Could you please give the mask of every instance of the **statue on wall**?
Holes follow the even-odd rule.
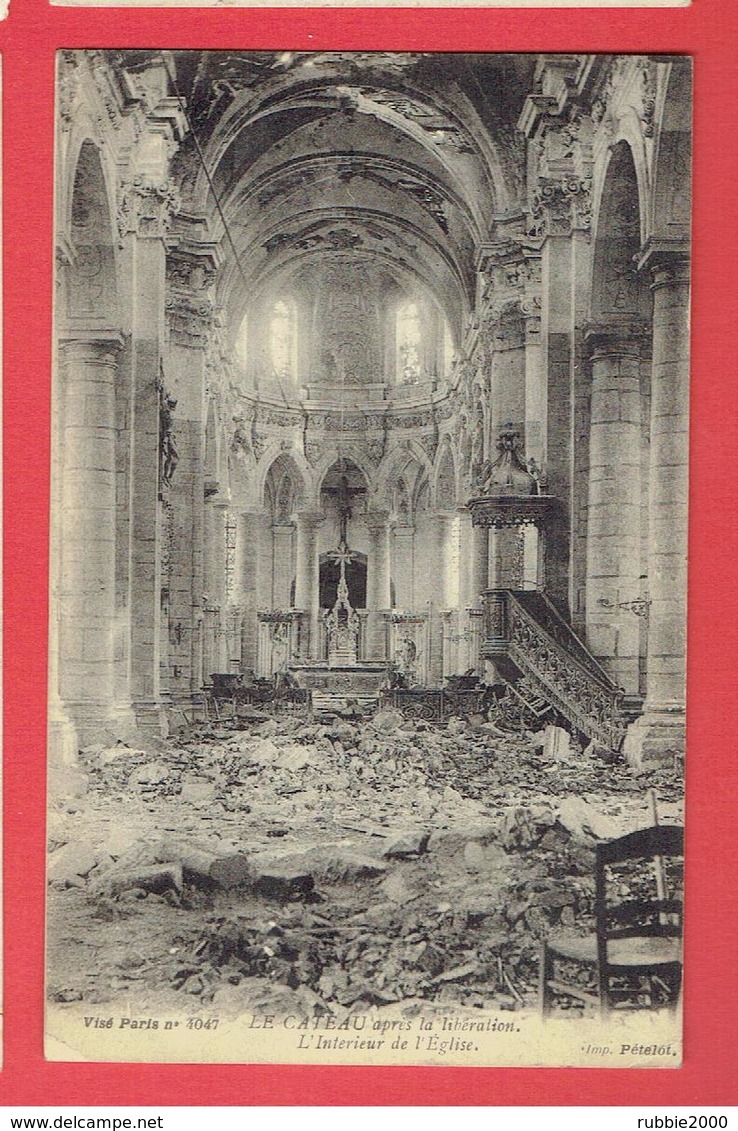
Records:
[[[396,653],[396,660],[399,670],[410,687],[416,672],[417,648],[414,640],[407,634],[402,637],[397,646]]]
[[[246,425],[245,418],[241,415],[233,417],[235,427],[231,441],[230,450],[233,456],[237,459],[242,460],[252,453],[252,442],[250,432]]]
[[[279,679],[284,676],[290,659],[289,623],[285,621],[277,621],[274,625],[272,633],[272,672]]]
[[[174,411],[177,405],[177,399],[173,397],[166,391],[162,382],[159,382],[159,439],[160,481],[161,485],[167,487],[171,486],[173,476],[179,461],[179,455],[174,434]]]
[[[535,493],[540,494],[546,494],[548,486],[548,479],[547,474],[534,458],[530,457],[527,463],[528,472],[535,484]]]

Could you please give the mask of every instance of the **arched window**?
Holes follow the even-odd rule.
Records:
[[[421,360],[422,328],[419,307],[416,302],[408,302],[400,307],[397,312],[396,331],[397,353],[397,379],[399,383],[412,383],[418,381],[421,376]]]
[[[278,299],[272,307],[269,331],[269,341],[270,357],[273,368],[277,375],[291,378],[295,376],[296,338],[296,321],[294,305],[286,299]]]

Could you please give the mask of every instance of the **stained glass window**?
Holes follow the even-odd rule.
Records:
[[[397,313],[396,337],[397,341],[397,378],[400,383],[412,383],[418,381],[421,375],[421,355],[422,331],[420,314],[417,302],[409,302],[400,307]]]
[[[271,359],[274,370],[278,375],[290,377],[294,375],[295,330],[295,314],[293,305],[284,299],[280,299],[273,305],[270,327],[270,347]]]

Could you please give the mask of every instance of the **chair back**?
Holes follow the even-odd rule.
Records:
[[[653,826],[596,846],[596,911],[598,955],[601,969],[607,966],[609,942],[616,939],[667,937],[676,938],[681,936],[683,902],[681,892],[660,891],[663,886],[659,881],[659,870],[664,875],[664,860],[683,857],[684,829],[676,826]],[[633,868],[623,868],[617,880],[608,880],[608,868],[633,861]],[[619,899],[611,899],[610,894],[613,887],[619,888]]]

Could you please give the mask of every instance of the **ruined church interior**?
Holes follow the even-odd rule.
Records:
[[[690,60],[673,56],[127,51],[63,51],[57,75],[56,272],[49,687],[50,1000],[63,1010],[85,1001],[173,999],[239,1011],[264,1005],[313,1013],[427,1003],[520,1011],[536,1000],[538,943],[553,928],[591,926],[593,844],[658,820],[680,822],[685,744],[691,83]]]

